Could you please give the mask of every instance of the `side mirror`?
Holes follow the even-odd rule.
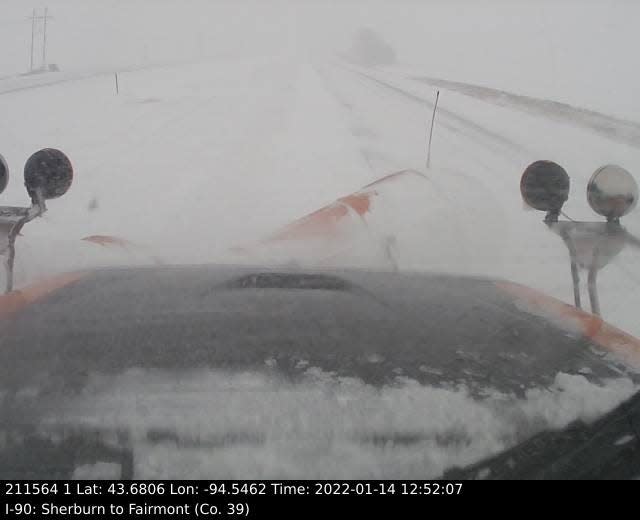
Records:
[[[59,150],[46,148],[34,153],[26,162],[24,170],[24,176],[25,186],[32,201],[37,202],[40,197],[45,200],[59,197],[65,194],[68,190],[72,182],[73,176],[73,169],[70,161],[66,155]]]
[[[640,240],[632,235],[621,226],[619,219],[631,211],[637,204],[639,195],[637,182],[628,171],[618,165],[606,165],[599,168],[592,174],[587,187],[587,200],[592,209],[600,215],[606,217],[607,222],[585,222],[572,220],[558,221],[561,210],[569,195],[570,180],[565,170],[557,164],[550,161],[536,161],[527,167],[522,176],[520,187],[522,197],[527,204],[535,209],[547,212],[545,223],[549,229],[560,236],[569,250],[575,306],[581,310],[581,298],[579,268],[588,269],[588,288],[592,314],[600,315],[600,307],[597,289],[597,273],[604,267],[629,244],[640,248]]]
[[[559,214],[562,207],[568,198],[570,189],[570,180],[566,171],[560,166],[552,161],[540,160],[529,165],[525,170],[521,178],[520,189],[523,200],[531,207],[538,210]]]
[[[0,154],[0,194],[6,189],[8,183],[9,177],[9,171],[8,166],[3,156]]]
[[[632,211],[638,201],[638,186],[632,175],[624,168],[614,165],[607,165],[595,170],[587,186],[587,195],[588,203],[594,211],[610,220],[616,220]]]

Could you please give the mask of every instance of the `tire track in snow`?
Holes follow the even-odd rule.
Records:
[[[481,141],[485,143],[491,143],[491,146],[498,145],[502,151],[518,157],[536,155],[533,151],[526,147],[473,121],[439,105],[438,112],[439,120],[439,124],[454,132],[460,132],[477,141]],[[430,99],[424,98],[372,75],[346,67],[343,68],[366,79],[383,88],[396,93],[419,104],[433,108],[433,103]],[[443,121],[442,115],[446,119]]]
[[[367,167],[371,172],[374,180],[388,172],[383,168],[379,168],[375,166],[376,158],[383,163],[389,164],[393,164],[392,170],[400,170],[405,169],[406,165],[397,164],[397,162],[385,153],[379,151],[375,152],[369,149],[363,144],[359,151]],[[352,124],[352,134],[357,138],[362,138],[353,132],[355,127],[360,127],[353,112],[353,105],[346,100],[335,88],[328,76],[327,71],[316,64],[312,64],[313,68],[322,80],[326,89],[342,108],[349,113],[348,117]],[[371,137],[375,136],[375,132],[369,128],[366,128]]]
[[[442,117],[441,104],[438,113],[438,126],[449,131],[439,134],[439,139],[445,141],[453,151],[460,147],[461,138],[466,139],[472,143],[473,147],[466,147],[468,156],[474,148],[484,153],[472,153],[474,167],[480,168],[488,174],[496,171],[495,158],[499,157],[507,161],[510,169],[514,166],[519,167],[532,157],[539,155],[531,152],[513,150],[509,145],[508,149],[503,145],[478,134],[459,123],[455,123]],[[362,88],[366,88],[378,97],[381,103],[389,99],[411,106],[418,104],[424,109],[430,112],[433,107],[432,101],[397,88],[391,89],[378,83],[363,75],[358,71],[339,62],[334,64],[334,69],[348,76]],[[419,164],[414,159],[408,162],[406,154],[397,156],[394,162],[399,165],[396,169],[401,169],[409,167],[420,170],[424,169],[423,143],[420,143],[421,158]],[[422,132],[426,119],[417,119],[418,115],[413,109],[410,114],[415,123],[420,123]],[[490,152],[492,160],[488,162],[484,152]],[[389,149],[385,146],[384,154],[389,155]],[[356,103],[352,100],[349,105]]]

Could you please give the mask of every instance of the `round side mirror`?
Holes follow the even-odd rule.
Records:
[[[589,181],[587,188],[587,198],[590,206],[597,213],[609,219],[616,219],[630,212],[636,205],[638,201],[638,186],[632,175],[624,168],[614,165],[606,165],[596,170]]]
[[[26,189],[33,201],[38,191],[44,199],[51,199],[59,197],[65,194],[71,185],[73,177],[73,169],[70,161],[66,155],[60,151],[55,149],[44,149],[35,153],[27,160],[24,170],[24,177]]]
[[[559,212],[566,200],[568,199],[570,187],[570,180],[566,171],[560,166],[552,161],[540,160],[529,165],[525,170],[521,178],[520,188],[523,199],[528,205],[537,210],[551,212]]]
[[[9,170],[6,161],[2,155],[0,155],[0,193],[2,193],[6,188],[8,184],[9,178]]]

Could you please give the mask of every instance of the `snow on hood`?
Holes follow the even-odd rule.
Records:
[[[399,377],[394,384],[379,389],[352,378],[341,378],[314,368],[308,368],[302,381],[284,381],[268,368],[263,372],[190,371],[179,374],[156,371],[131,370],[118,376],[92,375],[90,384],[76,397],[48,404],[43,426],[49,427],[76,425],[110,431],[128,430],[133,442],[137,478],[434,478],[450,467],[466,465],[506,449],[540,431],[561,428],[578,419],[589,422],[618,405],[639,389],[627,378],[610,379],[599,385],[590,382],[583,376],[558,373],[552,387],[531,389],[521,399],[488,388],[482,398],[473,397],[464,386],[437,388]],[[151,442],[149,432],[164,435],[164,440]]]

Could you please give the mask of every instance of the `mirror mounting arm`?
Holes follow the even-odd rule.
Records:
[[[559,235],[562,239],[569,252],[574,298],[574,304],[577,309],[582,309],[580,289],[580,279],[576,248],[569,231],[571,231],[569,227],[558,222],[558,214],[553,212],[548,212],[544,222],[549,229],[549,230]]]
[[[560,210],[552,210],[547,212],[544,222],[549,226],[552,224],[557,223],[560,215]]]
[[[41,189],[37,189],[34,194],[32,198],[32,204],[29,209],[29,213],[31,217],[29,220],[31,220],[42,215],[47,211],[46,202]]]
[[[25,224],[44,214],[47,210],[45,200],[39,190],[33,198],[32,205],[28,208],[6,208],[9,217],[7,222],[8,226],[7,240],[5,254],[5,275],[6,279],[5,290],[5,294],[13,291],[14,277],[15,242]],[[18,220],[12,220],[10,216],[19,216]],[[0,218],[0,224],[4,220]]]
[[[597,287],[597,272],[604,267],[623,250],[627,244],[640,248],[640,240],[627,232],[620,223],[618,219],[612,219],[605,222],[556,221],[546,218],[545,223],[548,229],[562,238],[563,242],[569,251],[575,306],[581,309],[579,268],[584,268],[588,273],[588,291],[592,314],[600,315],[600,306]]]
[[[588,275],[588,291],[590,300],[590,304],[592,313],[598,316],[601,316],[598,292],[597,287],[597,278],[598,270],[595,263],[589,268]],[[598,253],[597,248],[594,252],[594,257],[597,257]]]
[[[5,256],[6,285],[5,289],[7,293],[13,290],[15,247],[15,241],[25,224],[47,212],[46,200],[57,198],[65,194],[71,185],[73,177],[73,168],[71,162],[65,154],[58,150],[50,148],[45,148],[31,155],[24,166],[24,184],[31,201],[31,207],[6,207],[0,206],[0,254]],[[8,168],[5,159],[0,155],[0,193],[5,189],[8,179]]]

